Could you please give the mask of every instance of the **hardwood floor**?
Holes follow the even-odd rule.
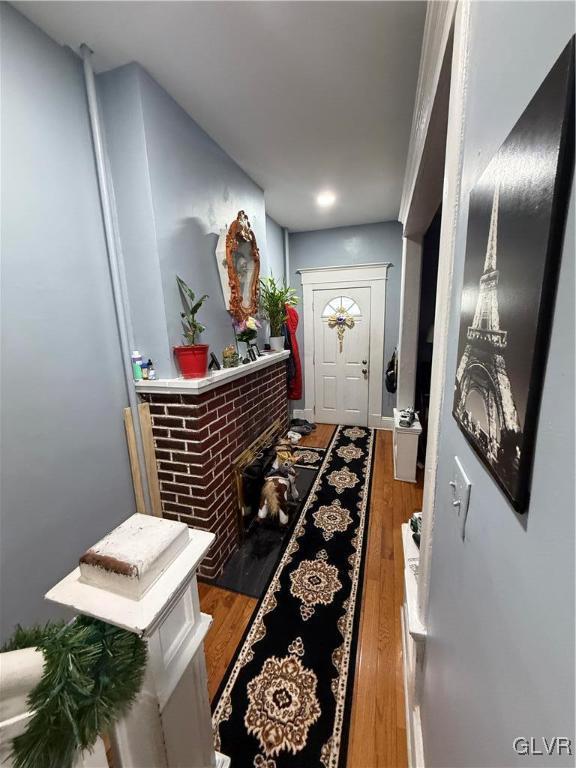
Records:
[[[334,433],[336,426],[331,424],[317,424],[317,428],[308,435],[302,437],[298,444],[299,447],[303,446],[321,448],[327,448]]]
[[[392,433],[388,431],[377,432],[367,555],[356,666],[348,757],[348,768],[404,768],[408,765],[405,721],[400,610],[403,599],[403,571],[404,567],[400,526],[416,511],[421,510],[423,485],[398,482],[393,479],[392,450]]]
[[[407,768],[407,755],[404,704],[400,610],[403,597],[403,559],[400,525],[411,517],[412,512],[422,509],[422,480],[416,485],[394,481],[392,463],[392,432],[378,430],[376,437],[367,556],[365,571],[347,764],[349,768]],[[214,621],[205,642],[210,698],[214,696],[253,612],[258,600],[202,583],[199,587],[202,611],[212,614]],[[318,429],[298,444],[326,448],[334,431],[333,425],[318,425]]]
[[[208,679],[209,696],[212,701],[216,693],[221,681],[241,639],[258,601],[254,598],[217,587],[207,583],[198,582],[201,610],[213,617],[213,623],[205,640],[205,649]]]

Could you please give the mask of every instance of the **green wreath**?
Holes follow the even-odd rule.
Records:
[[[13,752],[14,768],[70,768],[81,752],[92,749],[98,736],[106,732],[115,721],[129,710],[142,685],[147,661],[147,649],[145,641],[135,634],[86,616],[80,616],[69,624],[57,623],[25,630],[18,627],[12,640],[5,645],[2,650],[14,650],[27,647],[38,647],[44,655],[43,677],[29,695],[27,702],[29,709],[34,712],[25,732],[13,740]]]

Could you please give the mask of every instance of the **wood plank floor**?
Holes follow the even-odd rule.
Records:
[[[327,448],[331,440],[335,430],[335,425],[329,424],[317,424],[317,428],[308,435],[302,437],[298,444],[299,447],[303,446],[321,448]]]
[[[412,484],[394,481],[392,463],[392,432],[378,430],[376,438],[367,557],[365,573],[348,753],[347,768],[407,768],[407,757],[402,668],[402,650],[400,612],[403,595],[403,559],[400,526],[422,505],[422,483]],[[239,643],[257,603],[255,599],[202,583],[199,587],[202,611],[212,614],[214,621],[205,642],[210,698],[214,696]],[[318,429],[298,444],[326,448],[335,428],[331,425],[318,425]]]

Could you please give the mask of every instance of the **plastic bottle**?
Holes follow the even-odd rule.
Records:
[[[155,380],[156,378],[156,372],[154,368],[153,363],[151,359],[148,359],[148,364],[147,362],[148,370],[148,379],[151,380]]]
[[[142,356],[139,351],[136,350],[131,353],[131,360],[133,373],[133,377],[135,381],[139,381],[143,378],[142,373]]]

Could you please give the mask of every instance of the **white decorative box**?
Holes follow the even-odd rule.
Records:
[[[81,582],[138,600],[151,587],[189,543],[188,528],[186,524],[141,514],[134,514],[83,554],[79,561],[80,577]]]

